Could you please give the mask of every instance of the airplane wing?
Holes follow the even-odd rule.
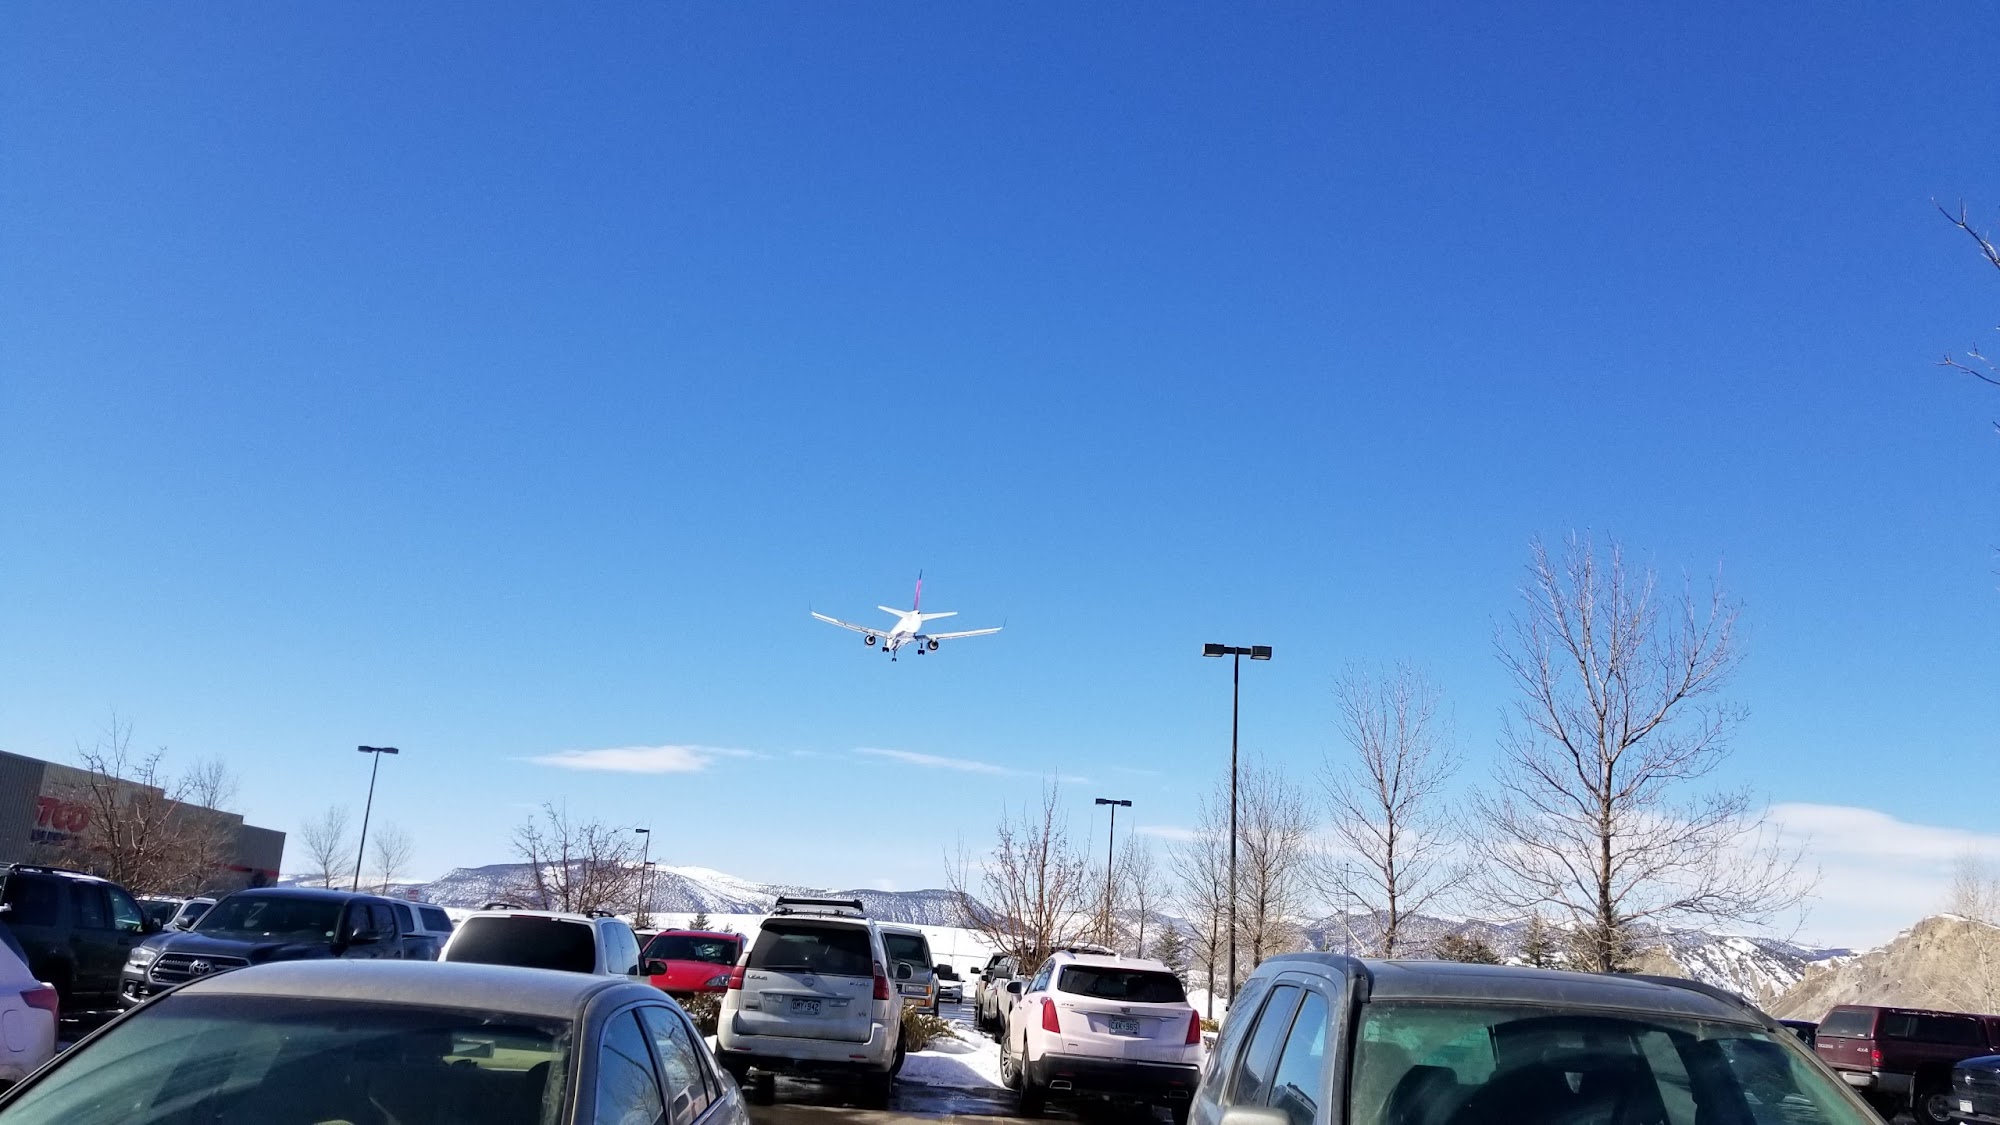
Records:
[[[854,632],[870,635],[878,638],[888,636],[887,632],[820,614],[816,612],[811,612],[811,616],[818,620],[835,625]]]
[[[995,634],[1003,630],[998,627],[962,631],[924,634],[925,638],[932,640],[958,639],[977,636]]]

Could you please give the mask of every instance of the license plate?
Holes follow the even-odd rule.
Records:
[[[1960,1112],[1971,1115],[1974,1111],[1974,1105],[1972,1101],[1968,1099],[1963,1099],[1958,1102]]]
[[[790,1014],[797,1015],[818,1016],[821,1012],[821,999],[795,999],[790,1000]]]
[[[1107,1020],[1109,1033],[1116,1035],[1135,1036],[1139,1035],[1139,1021],[1135,1019],[1127,1019],[1114,1017]]]

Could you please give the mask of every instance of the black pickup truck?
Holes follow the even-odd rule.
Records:
[[[153,994],[201,975],[270,961],[337,958],[420,958],[409,945],[420,938],[406,938],[391,900],[372,895],[329,890],[287,887],[240,891],[223,898],[198,921],[192,931],[160,933],[134,948],[122,971],[119,1003],[130,1008]]]

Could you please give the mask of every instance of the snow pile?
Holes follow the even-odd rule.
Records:
[[[955,1021],[952,1036],[934,1042],[925,1050],[907,1055],[898,1077],[903,1082],[921,1085],[963,1088],[1001,1087],[999,1045],[989,1038],[975,1033],[961,1021]]]

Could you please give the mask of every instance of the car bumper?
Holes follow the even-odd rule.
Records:
[[[742,1035],[734,1032],[726,1015],[717,1036],[716,1058],[734,1068],[753,1067],[765,1071],[800,1074],[854,1072],[882,1072],[894,1066],[894,1048],[885,1025],[875,1024],[868,1041],[853,1041],[775,1036]]]
[[[128,972],[121,972],[118,1002],[121,1008],[128,1009],[137,1005],[158,992],[165,991],[165,987],[153,985],[142,976]]]
[[[1130,1097],[1165,1104],[1188,1101],[1199,1082],[1199,1069],[1196,1065],[1143,1062],[1134,1060],[1051,1054],[1029,1061],[1025,1068],[1027,1079],[1053,1096],[1069,1094]]]
[[[1836,1068],[1836,1073],[1848,1086],[1871,1094],[1908,1100],[1914,1092],[1914,1076],[1895,1072],[1849,1070]]]

